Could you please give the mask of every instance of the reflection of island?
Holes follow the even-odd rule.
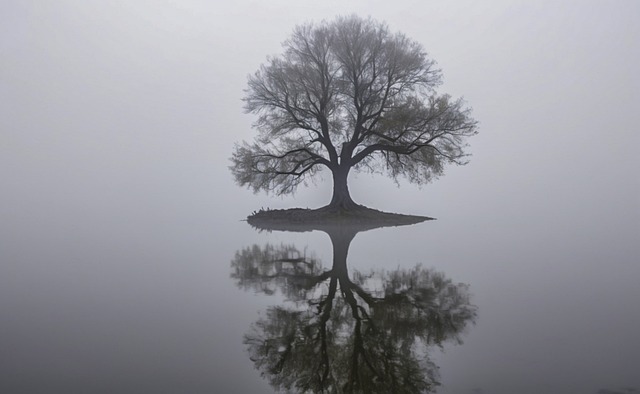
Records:
[[[350,277],[347,267],[348,248],[359,228],[340,226],[322,228],[330,236],[333,246],[333,264],[331,270],[323,270],[318,260],[292,246],[253,246],[238,252],[232,262],[233,276],[239,287],[271,295],[279,290],[292,305],[270,307],[265,316],[255,323],[251,332],[245,336],[245,343],[256,367],[275,389],[296,392],[418,393],[433,391],[438,384],[437,366],[428,358],[428,347],[452,340],[459,342],[461,331],[476,318],[476,307],[471,305],[467,285],[455,284],[440,273],[417,266],[411,270],[373,271],[367,274],[354,271]]]

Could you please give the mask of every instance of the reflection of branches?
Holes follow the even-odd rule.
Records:
[[[293,386],[303,392],[309,390],[313,387],[324,387],[325,372],[328,368],[328,357],[312,357],[320,353],[317,333],[318,329],[318,323],[309,312],[292,311],[277,307],[268,309],[266,318],[255,323],[252,333],[245,335],[245,342],[249,348],[252,360],[263,375],[268,377],[273,386],[290,390]],[[302,364],[305,368],[299,368]]]
[[[245,336],[245,343],[256,366],[276,389],[295,392],[401,393],[431,392],[438,384],[437,367],[424,352],[428,346],[439,345],[449,340],[460,342],[460,334],[476,317],[476,308],[470,304],[468,286],[454,283],[441,273],[418,266],[410,270],[373,271],[366,275],[354,271],[352,280],[347,272],[346,259],[350,239],[332,238],[335,253],[332,270],[322,271],[317,260],[298,251],[292,246],[254,246],[238,252],[232,263],[238,285],[271,294],[278,289],[297,306],[304,305],[301,309],[281,306],[268,309],[266,316],[255,323],[252,332]]]
[[[419,336],[429,344],[438,344],[451,339],[461,342],[458,334],[466,325],[469,320],[473,320],[476,315],[476,308],[470,304],[470,296],[468,292],[468,286],[463,284],[455,284],[441,273],[430,270],[426,270],[418,266],[409,271],[398,270],[383,274],[380,280],[384,285],[384,289],[374,308],[375,319],[385,323],[384,328],[392,331],[393,335],[408,338],[415,335]]]
[[[271,295],[279,288],[290,298],[307,298],[306,291],[311,290],[318,283],[328,278],[329,272],[321,273],[321,266],[314,256],[308,256],[290,245],[283,245],[279,246],[267,245],[263,248],[256,245],[237,252],[231,264],[234,271],[231,275],[237,281],[237,285],[244,289],[249,289]]]

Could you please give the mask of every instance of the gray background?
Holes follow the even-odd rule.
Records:
[[[254,243],[293,242],[330,260],[329,240],[323,234],[256,233],[239,220],[258,207],[320,207],[330,199],[330,176],[281,199],[237,188],[227,168],[233,143],[252,138],[252,116],[243,113],[241,99],[247,76],[279,48],[296,24],[351,13],[377,18],[422,43],[443,71],[445,82],[440,90],[467,99],[480,123],[480,134],[471,139],[471,164],[447,169],[445,176],[424,188],[364,174],[350,176],[352,195],[358,203],[385,210],[434,216],[440,220],[408,228],[379,230],[357,235],[348,262],[356,268],[411,266],[418,261],[443,271],[455,281],[469,283],[480,311],[478,326],[470,330],[465,344],[438,356],[446,393],[583,392],[639,387],[640,353],[639,271],[640,241],[639,76],[640,62],[639,27],[640,3],[633,1],[518,2],[328,1],[237,1],[230,2],[186,1],[114,1],[0,2],[0,386],[17,392],[90,391],[269,392],[242,348],[242,335],[265,308],[279,301],[240,292],[229,278],[229,262],[236,250]]]

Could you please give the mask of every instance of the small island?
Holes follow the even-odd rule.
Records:
[[[370,229],[381,227],[409,225],[435,219],[430,217],[411,215],[407,215],[384,212],[361,206],[350,210],[338,210],[325,207],[317,209],[305,209],[299,208],[276,210],[265,209],[255,212],[247,217],[247,222],[254,227],[264,230],[302,231],[322,230],[329,227],[340,226],[357,226],[363,231]]]

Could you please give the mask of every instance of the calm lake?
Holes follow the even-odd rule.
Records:
[[[494,220],[489,215],[470,217],[455,215],[410,226],[379,228],[366,231],[259,232],[248,225],[231,203],[227,211],[184,199],[178,211],[163,210],[160,200],[136,207],[137,202],[124,197],[116,207],[108,203],[92,213],[79,206],[66,206],[59,215],[52,211],[38,218],[15,214],[31,225],[3,234],[3,260],[0,293],[2,345],[0,391],[8,393],[45,392],[267,393],[276,391],[269,382],[299,382],[323,375],[325,366],[340,388],[353,376],[376,384],[364,361],[378,365],[390,357],[405,382],[441,382],[438,393],[632,393],[639,388],[640,345],[636,335],[640,331],[638,247],[633,235],[615,234],[559,222],[542,229],[523,218]],[[376,297],[382,306],[375,310],[353,307],[358,318],[353,318],[350,298],[366,306],[362,297]],[[353,366],[356,336],[361,344],[360,365]],[[326,335],[327,358],[321,355],[320,331]],[[333,304],[332,318],[321,321],[328,304]],[[327,303],[333,277],[336,289]],[[278,365],[279,356],[290,361]]]

